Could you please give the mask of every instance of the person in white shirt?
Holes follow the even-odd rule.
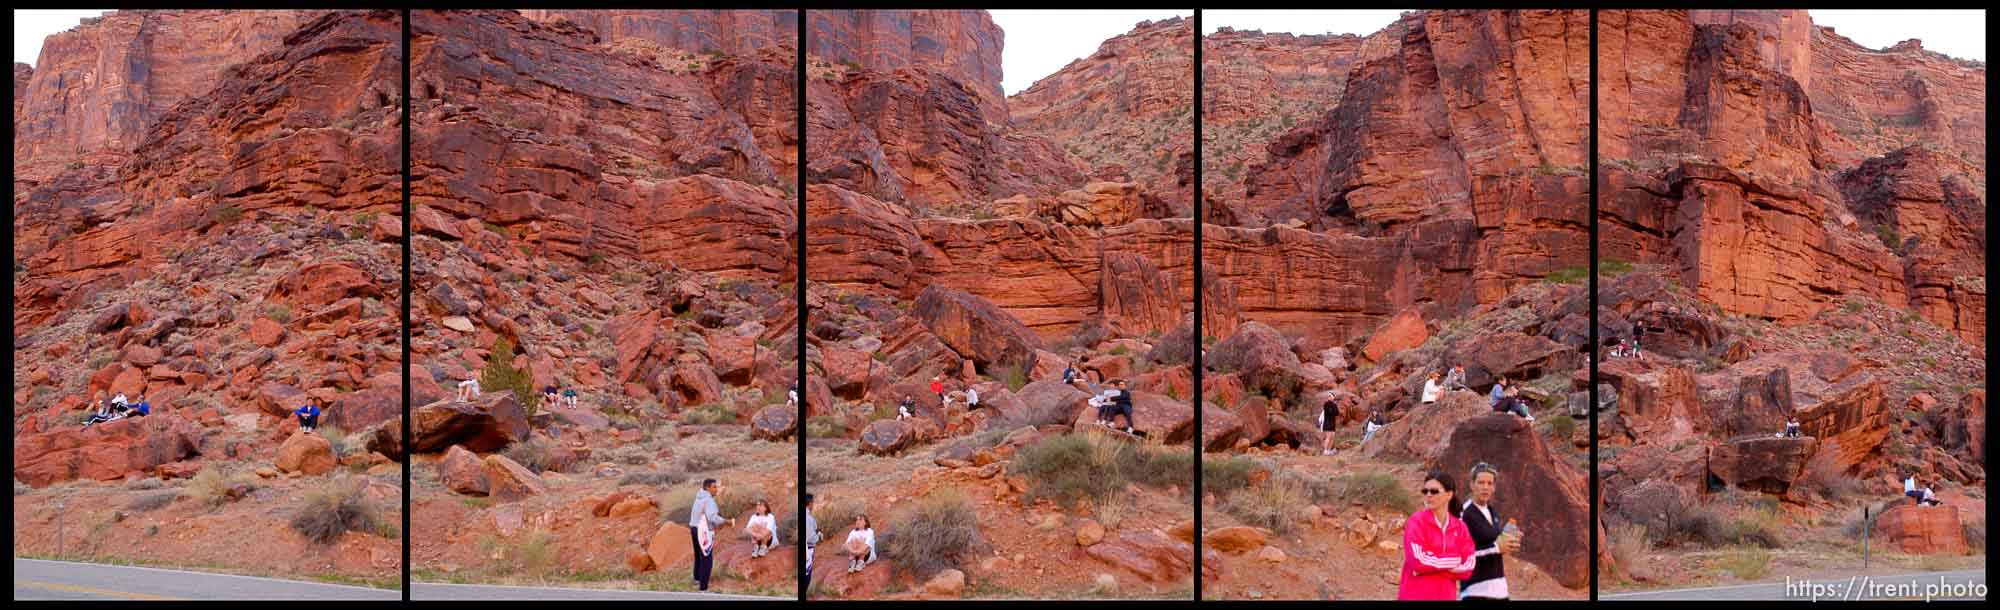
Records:
[[[126,395],[121,392],[116,395],[111,401],[112,404],[120,407],[124,407],[128,405],[129,401]]]
[[[979,409],[979,397],[976,388],[968,387],[965,392],[966,407],[968,411]]]
[[[852,528],[844,545],[850,556],[849,572],[860,572],[867,564],[876,560],[875,537],[866,515],[857,515]]]
[[[457,400],[463,402],[470,401],[476,399],[480,396],[480,386],[477,379],[467,379],[460,382],[457,386]]]
[[[1421,403],[1426,404],[1435,403],[1439,398],[1442,392],[1442,387],[1439,382],[1440,377],[1438,373],[1434,372],[1429,375],[1424,384],[1421,395]]]
[[[760,557],[768,554],[772,546],[776,526],[775,517],[771,512],[767,502],[759,499],[754,505],[752,515],[746,523],[745,530],[752,537],[753,543],[752,557]]]
[[[1936,497],[1934,490],[1930,487],[1926,486],[1923,490],[1919,504],[1926,506],[1938,506],[1942,504]]]
[[[1912,474],[1904,480],[1904,494],[1916,502],[1921,503],[1922,495],[1918,488],[1915,475]]]
[[[1364,427],[1364,435],[1360,443],[1364,445],[1371,439],[1373,435],[1385,425],[1381,412],[1378,410],[1372,412],[1366,421]]]

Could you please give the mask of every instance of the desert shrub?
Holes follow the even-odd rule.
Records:
[[[1218,459],[1205,456],[1201,462],[1203,485],[1206,491],[1215,493],[1222,497],[1247,488],[1253,473],[1262,468],[1254,460],[1241,456],[1230,456]]]
[[[1782,546],[1782,517],[1775,506],[1759,506],[1741,514],[1727,523],[1724,538],[1737,544],[1754,545],[1765,548],[1776,548]]]
[[[216,218],[222,224],[228,224],[236,222],[242,218],[244,211],[240,208],[233,205],[225,205],[216,209]]]
[[[999,373],[1003,382],[1010,392],[1018,393],[1029,381],[1028,377],[1027,364],[1016,364],[1018,365],[1003,368]]]
[[[842,418],[823,415],[811,417],[807,420],[806,430],[809,438],[843,438],[848,434],[848,429]]]
[[[1098,444],[1085,434],[1070,433],[1045,438],[1016,452],[1011,470],[1026,477],[1032,483],[1023,502],[1047,498],[1069,507],[1076,507],[1080,500],[1100,498],[1123,491],[1126,481],[1116,467],[1108,467],[1115,462],[1102,456]],[[1099,441],[1110,444],[1116,441]]]
[[[377,511],[365,496],[365,478],[347,478],[327,482],[307,493],[305,501],[300,505],[290,522],[291,527],[312,542],[318,544],[330,544],[346,531],[370,532],[377,529]]]
[[[716,499],[720,515],[724,518],[744,518],[756,501],[762,500],[770,502],[770,497],[763,485],[752,483],[741,485],[725,485],[722,494]],[[772,506],[773,512],[777,510],[778,506]]]
[[[1548,281],[1560,284],[1571,284],[1580,282],[1589,275],[1590,270],[1588,266],[1575,266],[1563,268],[1552,272],[1544,277]]]
[[[712,403],[683,411],[681,419],[681,424],[693,425],[731,424],[736,422],[737,414],[729,405],[720,403]]]
[[[533,417],[539,407],[539,401],[534,388],[532,377],[529,371],[512,367],[514,345],[504,337],[496,338],[481,373],[480,384],[483,391],[512,391],[527,417]]]
[[[1192,450],[1186,447],[1147,447],[1130,453],[1130,457],[1123,467],[1131,480],[1150,486],[1162,487],[1178,485],[1185,489],[1192,484],[1194,457]]]
[[[289,323],[294,315],[289,306],[281,303],[270,303],[265,306],[265,312],[266,316],[277,322],[284,323]]]
[[[796,510],[796,499],[794,498],[780,506],[776,501],[771,507],[773,513],[779,515],[774,536],[776,545],[789,545],[797,543],[801,526],[800,519],[801,513]],[[825,528],[828,524],[820,523],[821,528]],[[820,518],[815,514],[816,519]]]
[[[619,480],[619,486],[630,485],[641,485],[662,488],[683,483],[687,478],[685,474],[676,470],[669,469],[664,470],[629,473]]]
[[[662,494],[658,500],[658,504],[661,508],[661,518],[662,522],[688,523],[691,519],[691,508],[698,492],[694,485],[684,485],[671,488]]]
[[[1643,525],[1631,523],[1620,523],[1609,530],[1609,548],[1617,569],[1625,578],[1644,580],[1651,578],[1650,566],[1646,563],[1645,556],[1650,544],[1646,529]]]
[[[940,488],[932,491],[898,513],[883,527],[877,527],[886,556],[894,558],[897,570],[924,579],[944,569],[959,567],[974,554],[986,548],[977,528],[978,516],[975,508],[962,492],[949,488]]]
[[[539,474],[551,469],[555,464],[555,455],[540,437],[531,436],[529,439],[511,444],[504,450],[503,455],[535,473]]]
[[[1721,517],[1714,511],[1705,507],[1691,506],[1678,513],[1665,515],[1662,531],[1653,533],[1655,538],[1676,543],[1692,544],[1704,546],[1714,546],[1731,538]]]
[[[1300,508],[1308,503],[1307,495],[1296,481],[1283,478],[1272,478],[1230,496],[1222,502],[1221,509],[1235,516],[1246,524],[1270,529],[1279,534],[1289,533],[1297,524],[1301,514]]]
[[[1760,579],[1769,572],[1772,556],[1770,552],[1762,548],[1744,548],[1731,551],[1723,556],[1720,561],[1720,566],[1740,580],[1756,580]]]
[[[548,531],[538,529],[528,533],[517,543],[503,554],[505,564],[510,572],[539,577],[548,575],[556,565],[556,550],[552,536]]]
[[[818,525],[826,534],[827,538],[822,541],[823,544],[838,544],[844,540],[844,534],[851,526],[856,516],[865,512],[865,506],[862,502],[851,499],[832,500],[818,497],[818,506],[813,512]],[[870,521],[880,531],[881,524]],[[879,516],[875,518],[879,522]]]
[[[173,490],[168,490],[139,495],[127,504],[127,509],[136,512],[149,512],[169,505],[181,495],[179,491]]]
[[[1335,480],[1332,492],[1334,496],[1364,505],[1382,507],[1405,513],[1416,510],[1417,502],[1408,490],[1390,474],[1381,472],[1365,472],[1340,476]]]
[[[240,498],[256,488],[256,477],[249,473],[225,473],[220,466],[209,465],[205,467],[188,481],[180,493],[203,506],[213,508]]]
[[[164,488],[164,482],[155,476],[141,479],[134,479],[126,484],[125,488],[129,490],[154,490]]]
[[[1546,422],[1546,428],[1550,438],[1566,442],[1574,436],[1575,428],[1575,419],[1554,411],[1554,407],[1545,406],[1545,412],[1541,420]]]
[[[678,469],[690,475],[715,471],[731,467],[738,463],[737,455],[724,448],[691,447],[680,456],[677,462]]]
[[[655,452],[642,444],[628,444],[605,451],[599,455],[603,461],[627,465],[643,465],[651,463],[655,457]]]

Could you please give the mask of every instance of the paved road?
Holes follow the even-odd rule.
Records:
[[[14,558],[14,600],[111,600],[122,599],[145,600],[400,600],[402,591],[325,583],[154,568]]]
[[[1789,590],[1786,581],[1753,584],[1600,595],[1600,600],[1805,600],[1815,596],[1820,600],[1923,599],[1928,595],[1938,599],[1984,599],[1986,578],[1984,570],[1953,571],[1917,573],[1888,576],[1857,576],[1846,579],[1811,580],[1811,589],[1794,580]],[[1947,590],[1942,586],[1950,586],[1956,590]]]
[[[556,587],[538,587],[468,584],[453,584],[412,582],[412,600],[473,600],[486,601],[509,600],[651,600],[655,601],[730,600],[790,600],[794,598],[710,593],[645,591]]]

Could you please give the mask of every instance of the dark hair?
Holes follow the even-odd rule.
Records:
[[[813,503],[814,499],[814,495],[810,493],[804,493],[803,498],[805,505],[809,506]]]
[[[860,520],[863,524],[864,529],[872,530],[872,521],[863,513],[857,513],[856,518]]]
[[[755,512],[755,508],[761,507],[765,513],[762,514],[770,514],[771,512],[768,502],[762,499],[758,499],[753,504],[753,515],[759,514]]]
[[[716,478],[705,478],[701,484],[701,488],[705,490],[714,485],[718,482]]]
[[[1439,483],[1448,496],[1448,507],[1455,507],[1460,505],[1456,492],[1456,483],[1449,475],[1441,469],[1432,469],[1425,475],[1424,482],[1435,481]]]

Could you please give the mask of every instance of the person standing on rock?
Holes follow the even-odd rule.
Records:
[[[702,592],[708,589],[713,560],[714,531],[717,526],[728,525],[733,526],[736,521],[732,518],[725,520],[719,516],[719,510],[715,496],[720,493],[720,484],[715,478],[704,479],[691,508],[690,526],[694,552],[693,578]]]
[[[480,394],[480,386],[477,378],[469,378],[460,382],[457,386],[457,400],[461,402],[469,402],[478,398]]]
[[[294,411],[299,422],[301,431],[307,433],[312,433],[317,424],[321,412],[318,406],[312,402],[308,402]]]
[[[822,535],[812,511],[814,507],[814,495],[808,492],[804,497],[805,512],[803,522],[804,531],[801,537],[804,542],[805,560],[803,571],[803,577],[806,583],[811,583],[814,551],[817,545],[822,539]]]
[[[1504,570],[1503,556],[1518,551],[1519,539],[1513,536],[1503,536],[1505,520],[1490,506],[1497,484],[1497,469],[1486,463],[1481,462],[1474,465],[1469,474],[1473,497],[1460,508],[1460,518],[1465,525],[1475,547],[1475,565],[1470,577],[1459,584],[1459,600],[1507,600],[1509,596]]]
[[[1403,560],[1398,589],[1398,600],[1425,600],[1450,601],[1458,599],[1457,582],[1466,580],[1475,568],[1473,542],[1464,522],[1452,515],[1452,508],[1456,505],[1455,484],[1449,475],[1440,470],[1430,470],[1421,485],[1424,507],[1407,518],[1403,539]]]
[[[979,408],[979,397],[976,388],[968,386],[965,393],[966,407],[968,412]]]
[[[944,407],[944,386],[942,382],[942,376],[935,376],[930,384],[929,388],[937,398],[941,409]]]
[[[1433,404],[1439,399],[1443,391],[1443,387],[1440,383],[1440,377],[1437,372],[1430,373],[1423,386],[1420,397],[1421,404]]]
[[[1335,398],[1329,396],[1322,405],[1322,409],[1319,418],[1319,424],[1323,439],[1323,448],[1322,455],[1334,455],[1336,451],[1333,446],[1336,426],[1340,412],[1338,402]]]

